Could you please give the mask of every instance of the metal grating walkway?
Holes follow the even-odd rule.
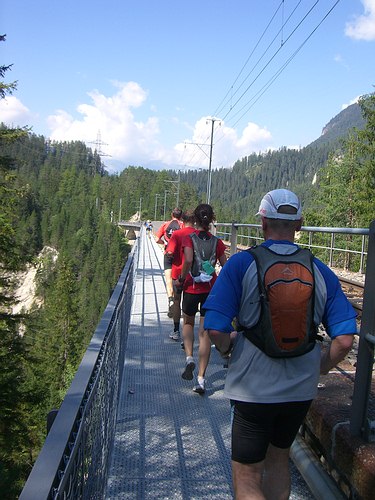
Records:
[[[223,361],[213,347],[210,363],[207,372],[207,391],[203,397],[192,392],[194,381],[185,381],[181,378],[185,357],[179,342],[170,341],[168,335],[173,328],[172,320],[167,317],[167,300],[163,269],[163,254],[153,238],[142,236],[140,240],[140,249],[130,327],[129,331],[115,436],[106,495],[106,499],[185,499],[232,499],[230,452],[230,406],[222,392],[226,370],[223,365]],[[291,499],[312,499],[299,473],[293,468],[293,492]],[[193,352],[197,363],[197,344]]]

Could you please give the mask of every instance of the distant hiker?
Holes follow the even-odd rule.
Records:
[[[196,229],[184,238],[183,244],[184,250],[184,261],[180,276],[176,283],[177,289],[183,290],[182,310],[184,314],[183,339],[186,356],[185,368],[181,377],[186,380],[192,380],[195,367],[195,362],[193,356],[194,331],[195,316],[199,309],[200,315],[198,334],[199,338],[199,366],[197,382],[192,391],[203,395],[206,387],[205,374],[209,360],[211,349],[211,342],[203,326],[205,311],[205,302],[217,277],[215,270],[215,266],[218,260],[222,267],[226,263],[225,246],[223,242],[209,232],[209,228],[215,217],[212,207],[206,203],[197,206],[194,212],[196,224]]]
[[[183,227],[183,223],[181,220],[182,214],[182,210],[179,208],[174,208],[171,215],[172,219],[163,223],[156,233],[157,243],[164,245],[164,251],[174,231],[181,229]],[[173,292],[172,276],[171,275],[172,263],[171,259],[164,253],[164,272],[165,276],[166,284],[166,288],[168,300],[168,317],[172,318],[173,316],[174,301]]]
[[[148,219],[145,223],[146,234],[150,237],[152,233],[153,229],[153,226],[151,221],[149,220]]]
[[[285,189],[276,189],[263,196],[259,209],[265,241],[259,247],[232,255],[220,274],[205,304],[206,312],[204,325],[212,341],[225,358],[230,355],[224,393],[231,401],[233,415],[232,424],[232,470],[235,498],[290,498],[290,477],[288,465],[290,447],[316,394],[320,374],[325,374],[342,360],[351,349],[356,328],[356,314],[342,291],[337,277],[327,266],[294,243],[295,232],[302,227],[302,211],[300,201],[294,193]],[[321,354],[321,344],[316,342],[316,330],[321,321],[332,340],[328,349]],[[232,319],[237,318],[239,332],[233,332]]]
[[[172,275],[174,298],[173,320],[174,324],[174,330],[169,334],[169,338],[176,341],[181,341],[180,328],[181,306],[181,298],[182,294],[180,288],[178,292],[175,284],[181,274],[184,257],[183,241],[187,235],[191,234],[194,230],[195,216],[193,210],[188,210],[182,214],[182,220],[185,226],[180,230],[174,231],[170,239],[166,248],[166,256],[172,260]],[[180,346],[184,346],[183,341]]]

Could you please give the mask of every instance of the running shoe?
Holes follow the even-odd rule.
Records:
[[[170,333],[169,336],[170,339],[176,341],[180,341],[180,332],[178,331],[174,331]]]
[[[194,360],[190,360],[186,362],[185,368],[181,376],[185,380],[192,380],[193,378],[193,373],[195,368],[195,364]]]
[[[204,378],[202,382],[197,381],[197,383],[193,388],[193,392],[200,394],[204,394],[205,392],[205,388],[206,382]]]

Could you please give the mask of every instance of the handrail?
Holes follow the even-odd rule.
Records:
[[[334,255],[343,255],[342,261],[346,263],[350,260],[350,255],[359,256],[358,272],[364,273],[367,254],[366,248],[368,243],[369,228],[351,228],[302,226],[300,233],[296,234],[299,245],[311,249],[328,251],[329,255],[327,259],[327,264],[332,267],[334,264]],[[234,222],[230,223],[225,223],[219,222],[215,224],[216,234],[226,240],[230,242],[230,251],[231,255],[239,250],[239,245],[245,242],[247,246],[260,243],[263,239],[261,232],[261,224],[247,224]],[[335,235],[344,235],[356,237],[361,236],[361,242],[356,243],[358,248],[343,248],[335,244],[336,239]],[[325,244],[313,242],[313,235],[321,234],[325,234],[330,236],[330,240],[329,244]],[[301,240],[302,233],[307,233],[307,243]],[[247,229],[249,234],[240,233],[239,229]],[[229,228],[229,230],[220,230],[223,228]]]
[[[39,455],[20,495],[20,500],[37,500],[64,498],[101,498],[105,487],[108,464],[108,457],[112,445],[117,409],[117,403],[122,374],[133,292],[134,274],[137,265],[138,239],[134,245],[101,319],[75,376],[58,412]]]

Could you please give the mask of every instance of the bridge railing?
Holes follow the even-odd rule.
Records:
[[[66,499],[82,499],[103,498],[103,493],[106,486],[108,459],[114,436],[118,398],[121,381],[133,294],[134,275],[138,259],[138,239],[134,245],[107,306],[74,378],[48,434],[45,442],[19,498],[23,500]]]
[[[340,228],[303,226],[297,235],[296,240],[300,246],[306,247],[312,250],[314,254],[331,267],[339,267],[365,274],[366,262],[369,232],[369,228]],[[230,242],[230,254],[234,253],[243,247],[248,247],[263,242],[263,237],[260,224],[221,223],[216,223],[216,234],[224,240]]]
[[[299,245],[309,248],[317,256],[331,267],[340,267],[362,273],[366,271],[363,306],[357,359],[350,427],[351,434],[355,436],[362,436],[366,441],[375,442],[375,421],[371,420],[368,415],[369,406],[371,399],[371,388],[374,360],[375,335],[375,222],[373,220],[369,229],[354,228],[302,227],[297,237]],[[263,242],[260,224],[243,224],[233,223],[216,223],[216,235],[229,243],[231,256],[243,247],[248,247]]]

